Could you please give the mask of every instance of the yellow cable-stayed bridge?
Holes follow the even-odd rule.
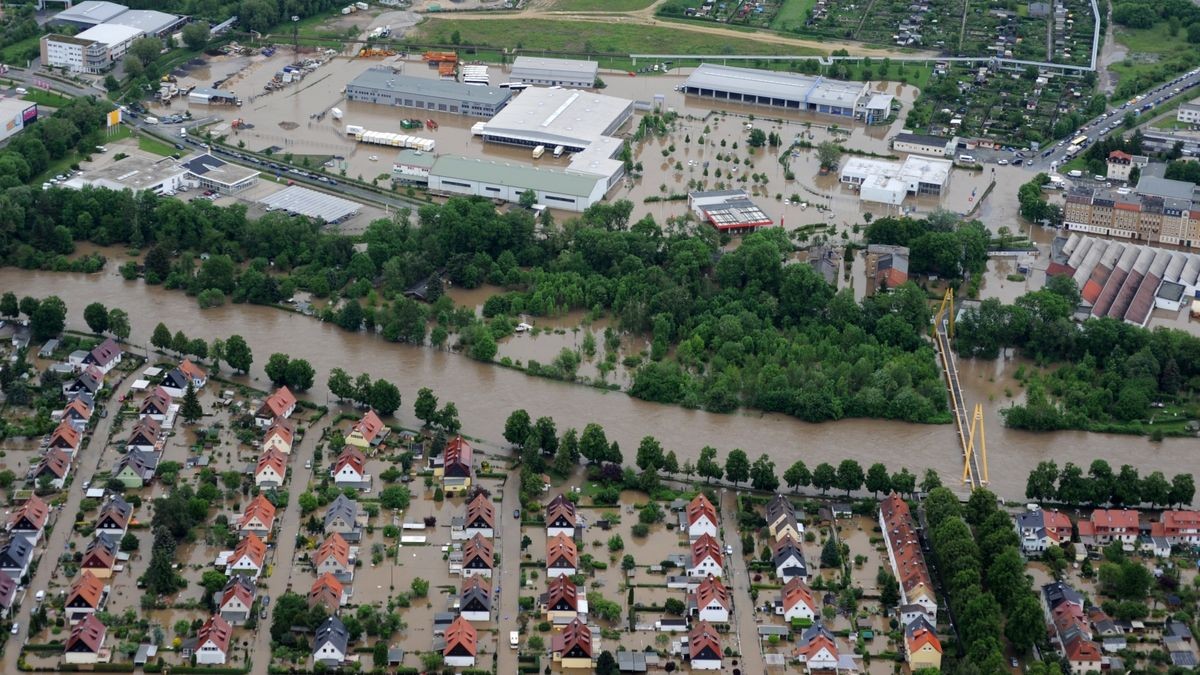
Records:
[[[972,490],[981,488],[988,484],[987,453],[982,404],[975,403],[972,414],[968,415],[967,407],[958,376],[956,360],[952,347],[955,320],[954,291],[948,288],[934,319],[934,343],[940,358],[963,455],[962,479],[964,484],[969,484]]]

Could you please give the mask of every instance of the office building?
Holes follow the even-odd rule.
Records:
[[[1193,247],[1200,246],[1200,206],[1195,184],[1143,175],[1135,188],[1076,188],[1066,194],[1064,208],[1064,223],[1070,230],[1133,240]]]
[[[892,139],[892,149],[899,152],[937,157],[949,157],[953,155],[958,141],[956,137],[945,137],[907,133],[900,133]]]
[[[67,36],[55,34],[49,34],[41,38],[40,43],[42,65],[55,68],[64,68],[73,73],[101,73],[112,67],[114,62],[106,45],[98,41],[80,38],[76,36]]]
[[[898,206],[909,195],[940,195],[949,181],[952,164],[950,160],[934,159],[910,154],[902,163],[892,161],[871,159],[857,156],[849,158],[840,173],[840,182],[857,186],[862,200]]]
[[[1200,125],[1200,98],[1188,102],[1182,103],[1177,110],[1176,121],[1192,125]]]
[[[260,172],[240,165],[229,163],[206,153],[182,162],[182,166],[187,169],[187,180],[201,188],[214,190],[224,195],[236,194],[252,187],[257,183]]]

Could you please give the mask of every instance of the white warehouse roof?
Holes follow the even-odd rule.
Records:
[[[104,23],[127,11],[128,7],[114,3],[100,0],[87,0],[62,11],[55,15],[52,22],[67,22],[79,24],[89,24],[94,25]]]
[[[328,223],[337,223],[360,212],[362,205],[352,201],[299,186],[294,185],[261,199],[260,203],[266,206],[268,210],[282,210],[286,212],[323,220]]]
[[[74,37],[84,40],[90,40],[104,44],[111,47],[136,38],[144,34],[142,30],[129,26],[107,23],[95,26],[79,33]]]
[[[154,10],[129,10],[110,20],[106,23],[132,27],[139,29],[147,35],[156,35],[168,29],[180,21],[180,17],[170,14]]]
[[[850,82],[783,72],[731,67],[704,63],[700,65],[687,79],[684,86],[772,98],[801,101],[816,105],[830,105],[845,108],[854,108],[868,95],[868,86],[867,82]]]
[[[546,145],[548,149],[561,145],[577,148],[584,148],[616,130],[632,115],[632,100],[571,89],[530,87],[511,100],[507,106],[488,121],[479,126],[479,133],[485,136],[495,136],[522,140]]]
[[[536,57],[528,56],[519,56],[513,61],[512,73],[514,78],[520,77],[558,76],[566,74],[594,79],[598,71],[598,63],[593,61]],[[551,79],[548,77],[543,77],[540,79]]]

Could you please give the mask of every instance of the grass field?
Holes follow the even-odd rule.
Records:
[[[36,52],[39,50],[40,40],[40,36],[33,36],[24,40],[12,44],[0,50],[0,62],[7,64],[21,66],[23,67],[26,63],[26,57],[32,52]]]
[[[530,52],[542,50],[579,53],[612,53],[619,54],[642,53],[708,54],[791,55],[820,54],[818,50],[760,42],[750,38],[731,38],[673,29],[668,27],[539,19],[529,20],[496,18],[485,21],[431,17],[416,28],[411,39],[419,42],[449,44],[451,35],[458,32],[461,45],[498,48],[504,47],[522,49]]]
[[[808,17],[808,13],[815,5],[816,0],[783,0],[782,5],[770,25],[771,29],[784,31],[803,26]]]
[[[1180,30],[1175,36],[1171,36],[1166,22],[1161,22],[1150,28],[1144,29],[1121,28],[1115,31],[1115,39],[1128,49],[1127,58],[1111,65],[1110,70],[1118,76],[1120,83],[1118,93],[1127,94],[1132,92],[1124,89],[1127,83],[1138,83],[1134,91],[1147,88],[1193,66],[1197,61],[1195,47],[1187,42],[1187,30]]]
[[[654,0],[555,0],[550,9],[557,11],[605,12],[621,12],[641,10],[646,8],[653,4]]]
[[[57,108],[61,108],[69,102],[70,98],[54,92],[35,89],[29,89],[27,94],[23,95],[22,99],[41,105]]]
[[[176,152],[175,148],[171,145],[156,138],[141,134],[138,138],[138,148],[143,151],[163,156],[173,156]]]

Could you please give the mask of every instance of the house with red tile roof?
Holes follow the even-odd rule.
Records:
[[[248,577],[240,575],[233,575],[222,590],[218,604],[218,610],[222,617],[233,625],[241,625],[249,619],[253,606],[256,594],[256,587],[254,581]]]
[[[792,577],[781,589],[779,603],[776,607],[776,613],[782,615],[786,621],[790,623],[795,620],[805,620],[812,621],[816,619],[818,614],[818,609],[811,590],[802,577]]]
[[[207,372],[186,358],[177,368],[186,377],[188,381],[193,387],[197,391],[203,388],[207,382]]]
[[[90,570],[97,578],[106,579],[112,576],[117,557],[117,540],[103,534],[98,534],[89,544],[85,550],[80,565],[81,570]]]
[[[62,450],[50,448],[44,455],[33,471],[32,476],[35,480],[39,479],[43,476],[49,476],[50,485],[58,489],[62,489],[71,468],[71,456]]]
[[[915,672],[922,669],[931,669],[940,670],[943,651],[942,645],[934,632],[926,626],[911,624],[905,632],[905,658],[911,671]]]
[[[811,673],[837,671],[842,662],[841,656],[833,634],[820,623],[816,623],[803,631],[793,655],[805,666],[806,672]]]
[[[550,501],[545,510],[546,536],[552,537],[562,533],[570,537],[574,537],[578,521],[575,504],[561,493]]]
[[[452,494],[464,493],[470,489],[473,475],[473,450],[470,444],[459,435],[448,442],[443,454],[443,460],[441,468],[441,477],[444,491],[447,495]]]
[[[344,585],[331,572],[323,572],[313,584],[308,595],[308,607],[311,608],[318,605],[324,607],[328,615],[336,615],[345,599]]]
[[[295,426],[291,420],[279,419],[270,425],[264,435],[261,445],[263,451],[273,450],[289,456],[294,442]]]
[[[540,604],[546,616],[546,620],[556,625],[560,625],[579,617],[586,620],[588,608],[585,593],[572,580],[570,576],[560,575],[549,579],[547,593],[540,596]]]
[[[89,614],[73,626],[65,646],[64,661],[69,664],[94,664],[98,662],[105,642],[107,629],[103,623],[93,614]]]
[[[64,408],[62,412],[61,419],[68,422],[77,430],[81,432],[86,428],[88,422],[91,418],[93,410],[89,403],[81,397],[70,401]]]
[[[227,561],[226,570],[227,575],[242,574],[256,580],[261,574],[265,566],[265,560],[267,548],[265,543],[257,535],[249,534],[241,539],[234,551]]]
[[[701,581],[689,595],[688,602],[689,613],[702,621],[717,623],[728,623],[732,607],[732,600],[729,592],[722,582],[720,578],[710,575]]]
[[[62,420],[49,436],[48,447],[58,449],[73,455],[79,449],[82,439],[82,434],[67,420]]]
[[[468,538],[478,534],[490,539],[494,536],[495,518],[495,508],[492,502],[484,493],[480,492],[467,504],[463,527],[463,535]]]
[[[142,401],[139,408],[139,418],[150,418],[160,423],[165,421],[171,414],[171,408],[174,406],[172,397],[163,387],[159,386],[149,393]]]
[[[346,445],[338,456],[330,472],[335,484],[341,487],[352,487],[356,488],[369,486],[370,477],[366,472],[366,457],[359,449],[351,445]]]
[[[688,652],[691,670],[719,670],[722,666],[723,653],[721,648],[719,635],[714,627],[706,621],[699,621],[690,629],[688,637]]]
[[[84,570],[76,579],[69,588],[64,605],[64,611],[70,624],[80,620],[86,616],[100,611],[108,593],[105,583],[90,571]]]
[[[10,534],[25,537],[32,544],[36,545],[40,539],[48,519],[50,508],[47,503],[35,495],[31,495],[27,500],[11,513],[6,524],[6,529]]]
[[[247,505],[238,523],[239,533],[243,535],[252,533],[268,541],[275,520],[276,508],[264,495],[259,494]]]
[[[894,490],[880,503],[879,520],[893,573],[899,582],[901,597],[901,606],[918,605],[925,609],[926,618],[932,623],[936,620],[938,603],[932,580],[921,549],[915,522],[912,517],[908,505]]]
[[[553,661],[559,664],[561,669],[586,669],[590,671],[593,667],[593,652],[591,631],[585,623],[576,618],[569,623],[559,632],[552,637],[551,650]]]
[[[1168,510],[1161,514],[1160,521],[1162,528],[1162,534],[1172,546],[1195,546],[1200,545],[1200,511],[1188,510]]]
[[[1114,541],[1119,541],[1128,546],[1132,546],[1137,540],[1139,533],[1139,511],[1128,509],[1095,509],[1088,520],[1080,520],[1078,526],[1081,543],[1095,545],[1106,545]]]
[[[477,651],[477,632],[474,626],[467,620],[460,615],[447,628],[444,635],[443,660],[445,665],[454,668],[469,668],[475,666]]]
[[[710,576],[723,577],[723,557],[721,545],[713,536],[705,534],[691,542],[691,559],[688,571],[688,576],[704,578]]]
[[[479,575],[490,578],[494,569],[494,563],[493,544],[491,540],[477,534],[464,543],[462,551],[462,568],[461,573],[463,577],[468,577]]]
[[[279,388],[265,399],[263,404],[257,410],[255,416],[256,424],[261,428],[266,428],[280,418],[289,418],[294,412],[297,405],[297,399],[285,385]]]
[[[387,436],[389,430],[374,410],[368,410],[359,421],[355,423],[345,438],[346,443],[365,450],[379,445]]]
[[[335,532],[327,537],[319,547],[313,559],[314,567],[317,574],[331,573],[342,582],[348,582],[353,579],[354,569],[350,545],[341,535]]]
[[[1067,515],[1056,510],[1045,510],[1036,506],[1016,516],[1016,525],[1023,553],[1027,555],[1035,555],[1045,552],[1049,547],[1070,541],[1072,534],[1072,523]]]
[[[254,472],[256,486],[265,489],[276,488],[282,486],[286,477],[286,456],[274,448],[264,451],[260,456]]]
[[[210,616],[198,632],[194,652],[195,660],[198,665],[224,665],[227,660],[232,632],[232,625],[218,614]]]
[[[548,539],[546,547],[546,574],[548,578],[565,575],[571,576],[577,573],[579,565],[579,555],[575,541],[571,538],[564,534],[558,534]]]
[[[151,417],[145,417],[135,423],[125,444],[126,452],[157,452],[161,450],[162,426],[158,421]]]
[[[688,504],[685,509],[688,526],[687,531],[689,539],[694,539],[704,534],[717,537],[719,525],[715,507],[702,492],[692,499]]]

